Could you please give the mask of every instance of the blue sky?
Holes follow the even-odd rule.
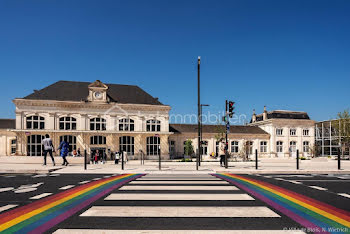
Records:
[[[30,94],[35,89],[40,89],[59,80],[93,81],[99,79],[106,83],[136,84],[166,104],[171,105],[173,114],[197,113],[196,64],[197,56],[201,56],[202,103],[211,104],[206,110],[216,114],[223,109],[225,98],[236,101],[236,113],[250,115],[254,108],[261,113],[265,104],[269,110],[280,109],[307,111],[313,120],[323,120],[336,117],[337,112],[349,108],[350,92],[350,1],[331,0],[327,1],[317,0],[288,0],[194,1],[137,1],[39,0],[31,1],[1,0],[0,5],[0,76],[3,86],[0,96],[0,118],[14,118],[14,105],[12,99]]]

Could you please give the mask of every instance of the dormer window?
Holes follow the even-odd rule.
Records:
[[[95,102],[107,102],[108,100],[107,94],[108,86],[98,80],[95,81],[88,86],[89,90],[89,92],[88,101]]]

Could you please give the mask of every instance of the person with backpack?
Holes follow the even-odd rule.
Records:
[[[69,150],[69,143],[67,141],[63,140],[60,144],[59,148],[58,149],[60,150],[60,154],[63,160],[62,166],[63,165],[68,166],[69,163],[68,162],[66,158],[68,154]]]
[[[48,152],[52,160],[53,166],[55,166],[55,163],[52,152],[54,152],[54,147],[52,143],[52,141],[48,134],[46,134],[45,137],[46,138],[42,140],[42,145],[43,151],[44,161],[43,165],[46,165],[46,160],[47,154]]]

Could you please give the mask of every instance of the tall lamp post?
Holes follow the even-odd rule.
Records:
[[[198,56],[197,64],[198,74],[197,79],[198,99],[198,117],[197,115],[198,123],[198,152],[196,156],[196,170],[200,169],[199,168],[199,159],[201,144],[200,139],[201,141],[200,133],[201,135],[201,112],[200,95],[200,56]]]
[[[199,155],[200,153],[199,160],[199,167],[201,164],[202,156],[203,152],[202,147],[203,149],[202,145],[203,137],[203,133],[202,128],[203,130],[202,123],[202,112],[203,106],[210,106],[207,104],[201,104],[200,107],[200,144],[201,148],[199,150]]]

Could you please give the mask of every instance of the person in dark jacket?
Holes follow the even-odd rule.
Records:
[[[63,140],[60,144],[60,145],[58,149],[60,150],[60,154],[63,160],[63,164],[62,165],[68,166],[69,163],[68,162],[66,158],[68,154],[69,150],[69,143],[67,141]]]

